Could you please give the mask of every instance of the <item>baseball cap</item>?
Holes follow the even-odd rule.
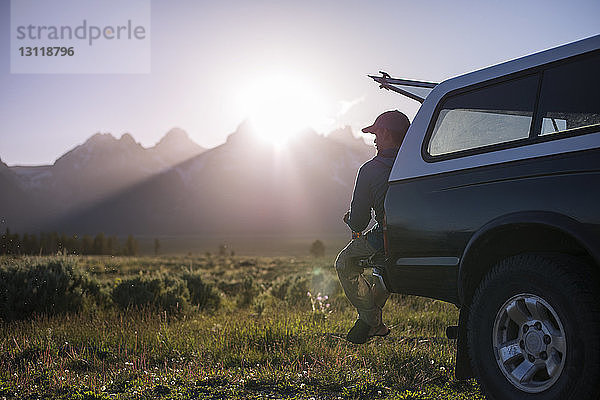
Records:
[[[403,113],[397,110],[390,110],[392,111],[387,111],[379,115],[371,126],[366,127],[362,129],[362,132],[367,133],[371,133],[375,134],[375,130],[379,128],[386,128],[392,131],[404,133],[406,132],[410,124],[408,117]]]

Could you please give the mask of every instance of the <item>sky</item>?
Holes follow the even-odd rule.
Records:
[[[420,103],[380,89],[366,76],[382,70],[398,77],[439,82],[451,77],[600,33],[600,4],[597,0],[577,1],[402,1],[244,1],[152,0],[150,4],[151,20],[149,35],[150,63],[147,73],[41,74],[10,73],[11,2],[0,0],[0,7],[0,159],[8,165],[34,165],[51,164],[64,153],[98,132],[108,132],[117,137],[128,132],[145,147],[153,146],[173,127],[183,128],[196,143],[209,148],[219,145],[248,117],[266,130],[286,125],[296,127],[307,124],[323,134],[349,124],[357,136],[381,111],[398,108],[413,119]],[[115,8],[115,15],[122,16],[125,11]]]

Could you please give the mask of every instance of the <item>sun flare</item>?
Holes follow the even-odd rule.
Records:
[[[327,111],[324,100],[317,89],[307,81],[298,77],[294,77],[280,74],[255,80],[244,90],[239,95],[241,105],[260,138],[273,144],[281,146],[293,135],[306,128],[319,129],[327,119]]]

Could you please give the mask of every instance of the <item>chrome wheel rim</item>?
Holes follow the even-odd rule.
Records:
[[[540,297],[532,294],[523,293],[513,296],[502,305],[495,318],[493,329],[493,342],[495,357],[501,371],[512,385],[522,391],[530,393],[538,393],[549,389],[559,378],[564,368],[566,358],[567,342],[564,327],[553,307]]]

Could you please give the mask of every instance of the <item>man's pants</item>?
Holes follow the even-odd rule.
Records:
[[[358,265],[359,260],[367,258],[377,252],[369,243],[364,235],[362,235],[356,239],[353,239],[338,255],[335,262],[335,267],[341,283],[347,297],[359,313],[359,318],[372,327],[378,327],[382,322],[382,309],[389,295],[378,278],[372,276],[372,282],[368,281],[363,274],[364,268]]]

